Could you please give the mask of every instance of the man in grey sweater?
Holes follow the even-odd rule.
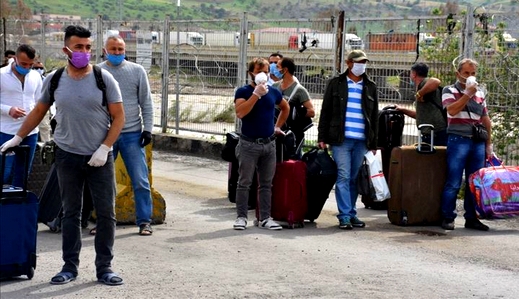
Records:
[[[132,183],[134,194],[136,217],[136,222],[139,228],[139,235],[151,235],[153,231],[151,227],[152,203],[148,171],[145,154],[144,147],[151,142],[151,133],[153,125],[153,106],[148,78],[145,70],[141,65],[125,60],[125,41],[119,36],[111,36],[106,39],[104,51],[107,60],[99,64],[100,67],[110,72],[119,83],[123,100],[126,122],[119,137],[113,146],[114,158],[120,152]]]

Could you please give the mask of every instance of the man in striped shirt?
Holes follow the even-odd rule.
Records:
[[[358,193],[356,184],[357,176],[365,154],[369,150],[376,151],[378,123],[378,98],[376,85],[365,73],[368,60],[366,54],[360,50],[354,50],[348,54],[346,63],[348,67],[346,72],[335,77],[330,80],[325,91],[318,128],[318,143],[320,148],[326,148],[326,144],[331,144],[332,154],[338,168],[338,175],[335,192],[338,210],[339,229],[351,229],[355,227],[365,227],[365,223],[357,217],[356,204]]]
[[[477,62],[471,59],[464,59],[459,62],[456,74],[458,80],[453,85],[445,87],[442,94],[442,102],[448,113],[447,166],[447,177],[442,196],[442,228],[449,230],[454,230],[454,220],[456,216],[456,201],[463,177],[463,172],[465,172],[464,216],[465,220],[465,228],[487,231],[489,227],[479,221],[476,214],[474,197],[469,189],[468,179],[469,175],[483,167],[485,158],[489,158],[493,151],[491,140],[491,123],[486,105],[484,92],[479,88],[475,78],[478,66]],[[473,126],[477,123],[483,124],[488,132],[488,140],[477,140],[473,133]]]

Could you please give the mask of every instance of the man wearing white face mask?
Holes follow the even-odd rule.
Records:
[[[477,73],[478,63],[471,59],[464,59],[459,62],[456,73],[457,83],[444,87],[442,95],[442,104],[448,111],[447,170],[447,176],[442,195],[442,202],[441,206],[443,221],[441,227],[447,230],[453,230],[455,226],[454,220],[457,216],[456,209],[456,200],[462,182],[463,172],[465,172],[464,216],[465,220],[465,228],[487,231],[489,227],[477,219],[474,197],[470,191],[468,181],[469,175],[483,167],[485,159],[491,157],[493,150],[491,139],[491,121],[488,115],[484,92],[479,88],[475,77]],[[482,124],[489,134],[486,140],[477,137],[474,131],[474,124]]]
[[[33,65],[36,57],[34,48],[24,43],[18,47],[14,61],[6,67],[0,69],[0,105],[1,109],[0,122],[0,145],[17,136],[18,144],[30,146],[29,167],[30,172],[38,138],[38,129],[34,128],[23,139],[16,135],[26,117],[34,108],[41,93],[42,81],[38,73],[32,70]],[[24,167],[23,156],[17,155],[15,156],[7,156],[4,168],[4,183],[13,185],[19,187],[23,187],[24,178],[28,175],[24,173],[25,169]]]
[[[258,198],[259,218],[256,223],[259,228],[274,230],[279,230],[283,228],[271,218],[271,212],[272,182],[276,167],[276,149],[275,136],[283,133],[280,128],[285,123],[290,109],[287,101],[283,99],[280,91],[275,88],[267,88],[267,74],[269,70],[269,65],[267,60],[263,58],[255,58],[248,63],[248,73],[251,80],[250,84],[241,87],[236,90],[234,99],[236,115],[242,122],[241,133],[238,144],[235,149],[236,157],[239,163],[239,176],[236,194],[237,217],[232,227],[236,230],[246,230],[248,220],[248,203],[249,191],[255,173],[257,170],[259,186]],[[277,104],[281,111],[275,124],[274,112]]]
[[[331,79],[328,84],[324,94],[318,128],[318,144],[320,148],[327,148],[326,144],[331,145],[332,153],[338,169],[338,177],[336,183],[336,198],[338,209],[339,228],[349,230],[355,227],[363,228],[366,224],[357,217],[356,204],[358,194],[356,180],[362,162],[367,151],[377,149],[378,112],[378,106],[377,85],[365,74],[368,58],[362,50],[354,50],[348,54],[346,63],[348,67],[346,72]]]

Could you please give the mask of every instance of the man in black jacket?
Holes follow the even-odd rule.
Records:
[[[335,77],[330,80],[325,91],[318,128],[318,143],[320,148],[326,148],[326,144],[331,145],[333,158],[337,164],[338,172],[335,192],[338,210],[339,229],[351,229],[355,227],[365,227],[365,223],[357,217],[356,204],[358,193],[356,185],[357,176],[365,154],[369,150],[376,151],[378,122],[378,103],[377,88],[375,84],[365,73],[368,60],[366,54],[360,50],[354,50],[348,54],[346,63],[348,67],[346,72]]]

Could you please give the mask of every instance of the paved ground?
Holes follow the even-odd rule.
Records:
[[[519,220],[513,219],[485,222],[491,226],[489,233],[462,229],[463,220],[459,220],[456,230],[447,232],[438,227],[399,227],[389,224],[385,212],[368,210],[359,202],[359,216],[367,222],[367,228],[350,231],[339,230],[334,215],[336,210],[333,192],[320,218],[300,229],[276,231],[266,231],[250,226],[244,231],[235,231],[231,229],[235,214],[234,206],[226,200],[227,166],[226,162],[154,151],[154,186],[167,200],[167,216],[165,224],[156,226],[152,237],[143,237],[136,234],[137,228],[133,226],[117,226],[114,267],[125,279],[124,286],[110,287],[95,282],[93,239],[85,229],[81,257],[80,275],[77,281],[61,286],[50,285],[48,281],[61,267],[60,235],[52,233],[42,224],[38,235],[38,266],[33,280],[23,278],[0,282],[0,298],[273,298],[517,298],[519,290]]]

